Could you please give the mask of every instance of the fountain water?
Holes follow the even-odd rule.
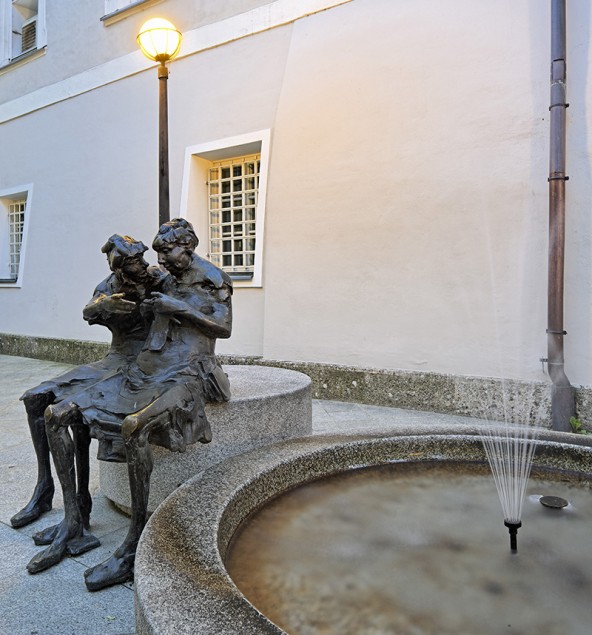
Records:
[[[525,400],[521,401],[519,409],[508,402],[507,392],[503,390],[503,406],[505,420],[502,424],[489,422],[479,431],[488,462],[490,466],[504,516],[504,524],[508,529],[510,537],[510,548],[512,553],[517,553],[517,533],[522,524],[522,511],[527,486],[530,475],[538,437],[541,429],[542,421],[541,412],[535,412],[536,401],[533,390]],[[517,425],[510,424],[516,420],[521,422]]]
[[[527,485],[531,470],[535,449],[535,442],[538,436],[539,427],[523,424],[512,428],[507,424],[501,428],[495,428],[491,426],[485,426],[481,432],[481,436],[484,448],[493,476],[504,516],[504,524],[508,529],[510,536],[510,548],[513,553],[517,553],[517,533],[521,525],[522,511]]]

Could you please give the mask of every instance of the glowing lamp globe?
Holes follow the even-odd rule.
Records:
[[[175,57],[179,52],[182,38],[181,34],[172,23],[167,20],[160,18],[153,18],[144,23],[141,28],[137,37],[137,41],[142,51],[147,58],[163,63]]]

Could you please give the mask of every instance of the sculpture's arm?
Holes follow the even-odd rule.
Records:
[[[211,338],[229,338],[231,334],[232,320],[232,313],[229,299],[222,290],[211,304],[211,312],[205,313],[192,305],[188,302],[159,292],[153,292],[151,300],[146,300],[143,304],[149,304],[154,312],[177,318],[183,318],[191,322]]]

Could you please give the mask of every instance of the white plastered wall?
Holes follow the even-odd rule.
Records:
[[[0,178],[0,185],[23,182],[23,174],[34,180],[36,194],[34,213],[26,255],[28,282],[22,289],[4,289],[0,306],[0,331],[26,335],[105,341],[110,336],[103,327],[89,327],[82,321],[81,311],[97,283],[109,273],[100,248],[112,233],[127,233],[149,245],[157,230],[157,88],[155,68],[2,124],[2,142],[18,150],[21,138],[36,138],[36,152],[7,164]],[[172,66],[169,84],[171,215],[180,214],[184,164],[187,147],[254,131],[269,130],[273,125],[290,43],[290,24],[179,61]],[[235,293],[233,339],[219,342],[218,351],[243,355],[261,355],[263,343],[263,289],[258,287]],[[207,237],[202,232],[198,253],[206,255]],[[224,82],[212,83],[213,70],[225,78]],[[155,265],[155,255],[148,251],[148,259]]]
[[[267,230],[267,276],[264,356],[459,374],[543,379],[540,358],[546,355],[546,305],[549,12],[544,3],[478,2],[384,2],[355,2],[296,24],[275,128]],[[585,200],[590,177],[570,185],[570,215],[566,280],[567,368],[576,383],[590,383],[590,242],[583,230],[574,241],[577,223],[590,224],[577,205]],[[587,35],[590,13],[583,2],[570,4],[570,50],[588,60]],[[582,104],[569,112],[572,142],[586,125]],[[579,153],[570,152],[569,160],[589,164],[589,150],[579,139]],[[580,87],[587,84],[583,68],[576,68]],[[586,265],[574,268],[577,259]]]
[[[186,147],[264,129],[272,130],[262,289],[236,289],[234,337],[218,345],[221,352],[289,359],[472,375],[543,379],[539,358],[546,355],[546,318],[549,14],[546,2],[353,0],[349,3],[272,30],[176,61],[169,82],[171,210],[180,210]],[[11,162],[1,159],[2,187],[33,181],[35,186],[35,223],[30,226],[27,253],[27,284],[21,289],[1,290],[0,331],[30,335],[106,340],[105,331],[84,325],[79,312],[107,268],[99,247],[112,232],[126,232],[149,243],[156,230],[156,78],[147,71],[3,124],[0,132],[3,146],[34,135],[36,151]],[[568,375],[574,384],[592,385],[590,334],[591,316],[590,145],[586,125],[590,86],[590,10],[585,0],[575,0],[568,7],[568,132],[568,225],[566,271],[566,358]]]
[[[3,288],[0,312],[0,330],[17,334],[83,339],[106,339],[109,334],[99,327],[88,327],[82,319],[81,310],[92,294],[95,285],[109,273],[105,257],[99,249],[113,232],[128,233],[147,242],[156,231],[157,222],[145,223],[154,212],[157,190],[153,179],[147,179],[141,166],[156,150],[156,145],[146,132],[155,112],[144,107],[146,97],[140,77],[131,78],[124,94],[121,85],[115,84],[3,124],[1,131],[2,143],[13,149],[12,161],[2,160],[2,185],[23,182],[26,174],[35,189],[25,255],[26,276],[21,288]],[[114,142],[105,147],[106,134],[112,134]],[[23,139],[35,139],[34,145],[21,143]]]

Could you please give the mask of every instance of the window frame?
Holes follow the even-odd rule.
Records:
[[[104,14],[100,19],[104,26],[107,26],[154,5],[164,0],[105,0],[104,5]]]
[[[25,200],[24,221],[20,245],[18,274],[16,280],[0,279],[0,288],[21,288],[23,285],[28,236],[28,230],[30,218],[30,214],[33,192],[33,184],[28,184],[0,190],[0,214],[8,211],[9,202],[24,198]],[[9,250],[9,237],[7,232],[4,236],[0,234],[0,253],[4,249]]]
[[[37,0],[36,46],[26,51],[13,56],[12,39],[12,28],[13,20],[12,16],[13,6],[13,0],[0,0],[0,68],[16,65],[24,61],[37,58],[40,54],[44,53],[47,46],[46,15],[46,0]]]
[[[201,250],[206,250],[209,258],[209,242],[210,232],[208,194],[208,169],[214,161],[260,154],[259,184],[256,209],[255,246],[255,259],[252,277],[229,272],[236,288],[259,288],[263,286],[263,268],[265,223],[271,132],[267,129],[186,147],[181,199],[180,215],[193,223],[199,238]]]

